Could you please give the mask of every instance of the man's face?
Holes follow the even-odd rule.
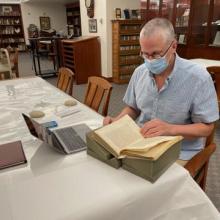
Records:
[[[141,53],[144,58],[151,60],[155,59],[159,59],[161,57],[165,56],[168,61],[169,61],[171,57],[176,51],[176,47],[177,45],[176,40],[170,41],[172,42],[167,42],[164,37],[164,36],[159,33],[148,37],[142,36],[140,39]]]

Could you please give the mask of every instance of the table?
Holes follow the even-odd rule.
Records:
[[[208,59],[196,58],[197,59],[192,59],[190,60],[196,63],[200,64],[206,68],[206,67],[213,66],[220,66],[220,60],[212,60]]]
[[[60,126],[85,122],[93,129],[102,125],[102,116],[80,103],[76,105],[82,111],[59,120],[55,113],[63,106],[64,101],[70,97],[49,84],[39,77],[0,81],[0,143],[21,139],[28,162],[27,164],[0,171],[0,215],[2,220],[80,220],[147,220],[176,220],[197,219],[201,220],[210,219],[214,220],[220,219],[219,213],[205,194],[193,180],[187,171],[178,164],[174,164],[153,184],[122,169],[115,169],[87,155],[85,151],[67,156],[62,155],[29,134],[28,130],[21,116],[21,112],[28,112],[34,109],[39,109],[45,112],[46,116],[38,121],[45,121],[52,117],[57,119]]]

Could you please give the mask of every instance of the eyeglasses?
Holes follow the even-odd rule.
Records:
[[[150,56],[152,59],[159,59],[165,56],[170,48],[173,42],[174,41],[172,41],[168,48],[166,50],[163,54],[154,53],[150,55],[150,54],[145,53],[141,51],[140,52],[140,56],[144,59],[149,59]]]

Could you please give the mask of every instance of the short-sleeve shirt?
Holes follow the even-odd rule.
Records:
[[[181,58],[176,54],[174,67],[171,73],[165,82],[164,86],[158,91],[157,85],[153,76],[148,70],[144,63],[136,69],[133,74],[130,81],[126,92],[123,101],[129,106],[140,112],[139,116],[137,119],[137,123],[141,126],[146,122],[151,120],[157,118],[172,124],[183,125],[197,123],[212,123],[219,119],[219,113],[216,93],[212,79],[210,75],[205,68],[189,60]],[[192,140],[183,139],[181,150],[180,159],[184,160],[188,160],[204,147],[205,142],[205,138],[197,138]]]

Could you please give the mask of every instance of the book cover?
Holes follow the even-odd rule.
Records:
[[[27,162],[23,149],[21,141],[17,141],[13,142],[0,145],[0,169],[2,169],[18,165],[23,164]]]

